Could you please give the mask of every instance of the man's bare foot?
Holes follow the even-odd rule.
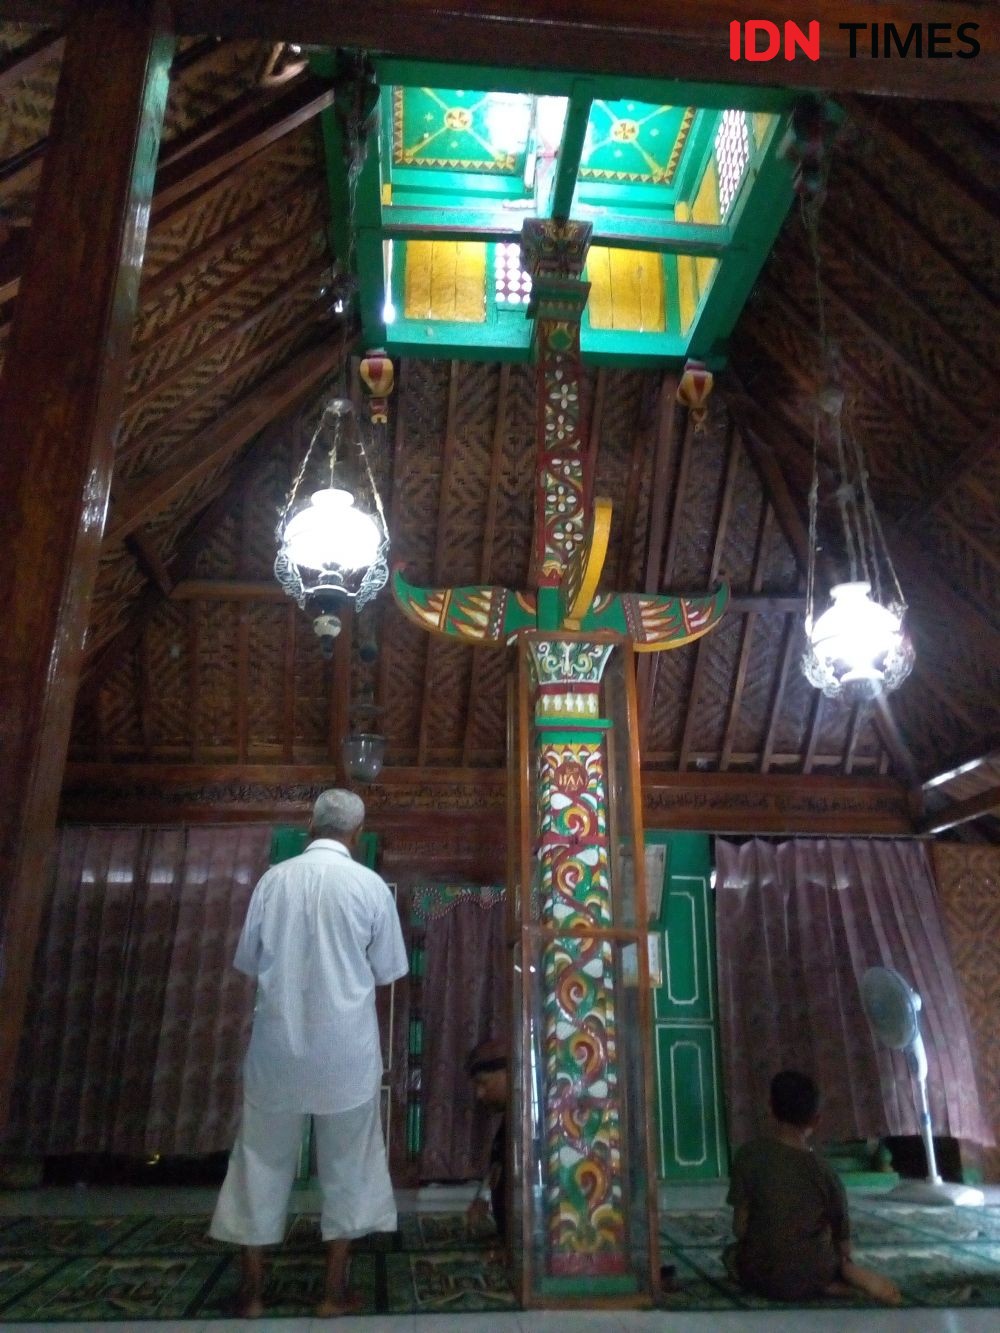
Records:
[[[363,1301],[359,1295],[350,1293],[336,1296],[324,1295],[314,1310],[314,1315],[319,1318],[332,1318],[357,1313],[362,1309]]]
[[[237,1317],[251,1319],[262,1317],[264,1309],[260,1295],[254,1292],[245,1292],[241,1290],[238,1294],[235,1307]]]

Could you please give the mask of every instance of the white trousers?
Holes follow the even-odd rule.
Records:
[[[208,1233],[215,1239],[251,1246],[281,1243],[285,1233],[286,1217],[307,1115],[303,1113],[262,1111],[244,1101],[242,1121]],[[318,1170],[322,1198],[321,1233],[324,1241],[355,1238],[376,1231],[395,1231],[397,1218],[377,1098],[347,1112],[313,1116]]]

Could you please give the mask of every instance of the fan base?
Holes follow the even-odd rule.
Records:
[[[968,1185],[955,1183],[910,1180],[886,1193],[882,1198],[895,1203],[908,1203],[927,1206],[984,1206],[985,1198],[983,1191]]]

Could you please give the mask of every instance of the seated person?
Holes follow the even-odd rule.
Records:
[[[796,1071],[784,1071],[774,1076],[769,1090],[774,1126],[772,1137],[756,1139],[740,1147],[734,1159],[727,1202],[734,1207],[733,1230],[736,1240],[723,1255],[729,1274],[747,1289],[774,1300],[799,1301],[822,1296],[844,1296],[856,1289],[884,1304],[898,1305],[902,1297],[890,1278],[855,1264],[851,1257],[849,1220],[845,1188],[829,1164],[813,1154],[808,1142],[818,1123],[819,1091],[813,1079]]]
[[[506,1044],[499,1040],[491,1038],[479,1043],[470,1053],[467,1059],[467,1070],[473,1081],[476,1100],[488,1111],[500,1113],[505,1118],[508,1093],[508,1078]],[[469,1210],[469,1222],[481,1220],[490,1206],[500,1239],[506,1241],[506,1122],[502,1117],[491,1147],[488,1172],[478,1193]]]

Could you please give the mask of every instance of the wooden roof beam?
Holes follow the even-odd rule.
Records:
[[[757,615],[751,610],[747,615],[741,630],[740,646],[720,754],[719,766],[722,771],[727,770],[732,758],[735,737],[749,662],[750,653]],[[765,493],[763,500],[752,560],[751,585],[755,592],[762,586],[764,565],[763,556],[768,543],[773,511],[772,506]]]
[[[988,815],[997,814],[1000,810],[1000,786],[994,786],[981,793],[961,801],[950,804],[940,811],[928,815],[925,819],[921,831],[927,834],[935,835],[963,823]]]
[[[850,116],[872,135],[876,140],[887,137],[902,149],[904,156],[915,162],[920,169],[934,177],[943,178],[953,192],[963,197],[965,201],[983,213],[982,223],[990,227],[1000,220],[1000,194],[983,179],[971,176],[959,167],[946,149],[936,144],[914,125],[911,118],[897,107],[873,109],[857,99],[850,99]],[[984,158],[983,167],[996,160],[996,146],[994,142],[988,157]]]
[[[843,25],[891,19],[904,32],[917,16],[912,8],[897,2],[881,4],[876,11],[864,0],[815,0],[806,17],[821,22],[822,59],[749,63],[732,61],[729,54],[729,24],[734,10],[722,0],[622,0],[611,10],[605,0],[579,0],[570,7],[560,0],[539,0],[527,7],[522,0],[448,0],[338,0],[296,0],[294,7],[282,0],[175,0],[172,9],[177,31],[184,34],[220,33],[224,36],[352,47],[428,59],[495,63],[499,47],[510,65],[701,80],[718,83],[762,84],[993,103],[997,99],[997,15],[988,7],[971,8],[953,0],[927,0],[919,6],[919,21],[948,24],[953,32],[971,17],[979,23],[980,55],[968,60],[869,59],[864,32],[851,58],[850,34]],[[6,16],[29,22],[56,24],[64,21],[75,0],[5,0]],[[801,7],[786,0],[771,0],[766,13],[772,20],[805,22]]]
[[[959,758],[948,763],[946,767],[924,781],[923,786],[925,791],[930,790],[972,773],[984,765],[997,762],[1000,758],[1000,739],[997,744],[988,746],[985,751],[966,758]]]
[[[157,173],[152,204],[152,225],[163,225],[202,190],[215,184],[245,162],[332,104],[335,92],[330,85],[311,76],[305,76],[266,98],[258,98],[234,121],[212,132],[205,132],[203,126],[194,126],[189,147],[183,137],[167,147]],[[0,301],[16,293],[21,274],[11,272],[14,255],[7,252],[13,241],[13,236],[0,252]]]
[[[479,574],[479,584],[488,585],[491,578],[501,466],[508,436],[508,415],[510,388],[510,364],[505,362],[500,367],[496,410],[491,450],[491,458],[484,526],[483,546]],[[472,753],[472,739],[475,728],[475,708],[480,676],[485,648],[472,648],[473,655],[466,720],[462,749],[462,765],[469,766]]]
[[[666,529],[669,483],[674,458],[678,411],[676,400],[678,380],[676,375],[670,373],[661,379],[659,408],[650,503],[650,515],[643,589],[646,593],[659,591],[658,576],[662,560]],[[642,654],[637,665],[637,696],[640,736],[640,753],[648,734],[655,692],[657,654]]]
[[[732,505],[739,450],[739,439],[730,420],[722,485],[718,503],[708,583],[708,587],[714,587],[719,578],[722,557]],[[678,762],[679,772],[687,769],[707,654],[706,641],[704,636],[697,640],[695,652],[695,662],[686,710],[685,720]]]
[[[104,542],[106,546],[114,545],[172,503],[198,480],[228,460],[271,421],[285,414],[304,400],[338,369],[344,354],[344,342],[329,340],[300,353],[212,424],[197,433],[177,449],[168,468],[122,495],[105,531]]]
[[[39,33],[9,53],[0,63],[0,92],[22,80],[29,77],[44,65],[61,57],[65,40],[63,34],[52,30],[46,30]]]
[[[459,363],[453,359],[449,364],[449,375],[444,444],[441,469],[433,575],[433,586],[439,586],[446,576],[447,545],[443,512],[445,503],[452,490],[452,479],[457,443],[457,417],[459,378]],[[434,692],[432,674],[436,636],[427,634],[422,699],[419,723],[418,764],[422,766],[427,762],[429,739],[429,725],[430,705]]]

